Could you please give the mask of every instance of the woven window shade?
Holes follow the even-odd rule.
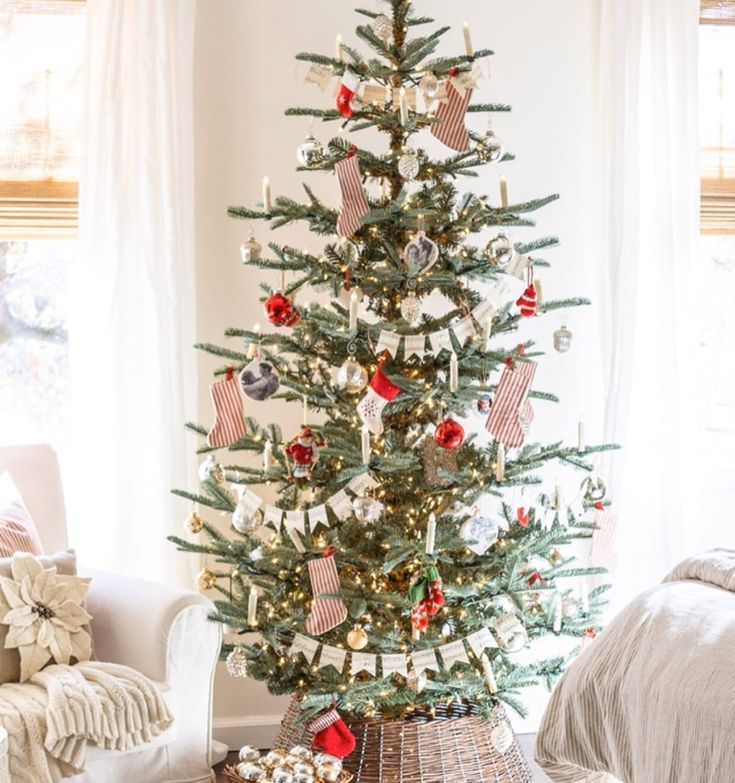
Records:
[[[85,5],[81,0],[0,0],[0,60],[3,64],[3,76],[0,82],[0,239],[41,236],[60,237],[76,235],[78,221],[78,193],[82,67],[84,49]]]
[[[700,18],[701,24],[726,25],[735,25],[735,0],[702,0],[701,5]]]
[[[699,111],[701,202],[701,232],[708,234],[735,234],[735,0],[718,2],[704,0],[702,12],[719,13],[722,20],[728,14],[733,23],[729,26],[707,24],[700,27],[700,60]]]

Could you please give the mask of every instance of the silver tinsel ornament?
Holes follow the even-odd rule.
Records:
[[[439,91],[439,81],[433,73],[427,72],[422,77],[419,83],[419,88],[426,99],[431,100],[436,97]]]
[[[484,162],[497,162],[501,160],[503,156],[504,150],[503,142],[496,136],[492,130],[489,130],[483,140],[479,142],[475,150],[479,159]]]
[[[383,14],[379,14],[371,23],[371,27],[377,38],[386,45],[391,45],[393,42],[393,25],[391,19],[387,16]]]
[[[247,658],[244,648],[240,646],[236,646],[228,655],[226,659],[226,670],[231,677],[241,679],[247,677]]]
[[[505,234],[500,233],[488,242],[485,249],[485,257],[492,262],[504,266],[510,261],[514,249],[513,244]]]
[[[222,484],[225,480],[225,474],[222,466],[218,463],[216,461],[213,454],[210,454],[202,464],[200,465],[198,473],[200,481],[210,481],[216,484]]]
[[[240,533],[245,534],[251,533],[257,528],[260,523],[260,513],[256,510],[255,512],[239,503],[232,515],[232,527]]]
[[[422,313],[422,306],[420,300],[412,290],[402,300],[400,306],[400,311],[403,318],[410,326],[417,324],[421,317]]]
[[[338,388],[343,389],[349,393],[354,394],[361,392],[367,386],[368,380],[368,372],[352,357],[348,357],[345,362],[341,365],[336,374],[336,384]]]
[[[398,160],[398,170],[403,179],[409,181],[416,179],[420,171],[420,165],[418,156],[418,152],[414,149],[406,147]]]
[[[553,333],[553,341],[555,350],[560,353],[564,353],[570,349],[572,341],[572,332],[564,325],[563,325]]]
[[[383,510],[383,504],[371,497],[367,496],[359,496],[354,499],[352,503],[354,514],[358,521],[364,524],[372,524],[378,521]]]
[[[297,149],[297,160],[302,166],[310,168],[315,167],[322,163],[324,159],[324,149],[322,144],[310,133]]]

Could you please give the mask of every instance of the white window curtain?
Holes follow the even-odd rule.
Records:
[[[603,281],[605,358],[607,375],[606,438],[624,446],[602,464],[620,520],[618,539],[619,565],[615,578],[617,603],[657,581],[673,563],[699,547],[701,526],[711,522],[696,515],[697,460],[694,438],[697,400],[694,370],[693,305],[699,214],[697,118],[698,30],[699,0],[601,0],[601,102],[604,217],[607,231],[603,239],[605,270]]]
[[[81,257],[74,273],[71,336],[76,448],[67,480],[70,488],[70,538],[85,563],[173,583],[191,585],[191,563],[164,539],[171,532],[181,533],[186,504],[170,495],[171,487],[193,486],[192,442],[185,442],[184,422],[194,416],[196,383],[193,346],[195,330],[192,102],[192,76],[195,0],[88,0],[83,162],[80,189]]]

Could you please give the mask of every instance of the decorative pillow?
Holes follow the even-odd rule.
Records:
[[[82,604],[91,579],[76,577],[76,555],[72,549],[50,557],[37,557],[23,552],[0,560],[0,682],[23,682],[50,662],[67,663],[90,660],[92,655],[92,646],[89,625],[90,617]]]
[[[1,473],[0,478],[0,557],[11,557],[15,552],[22,551],[37,555],[43,554],[42,546],[35,525],[19,491],[8,473]]]

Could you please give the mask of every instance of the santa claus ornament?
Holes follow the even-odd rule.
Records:
[[[310,427],[304,427],[296,438],[289,442],[284,448],[287,460],[292,460],[291,478],[297,486],[303,486],[310,480],[315,465],[319,457],[319,448],[325,444],[318,439],[315,432]]]

